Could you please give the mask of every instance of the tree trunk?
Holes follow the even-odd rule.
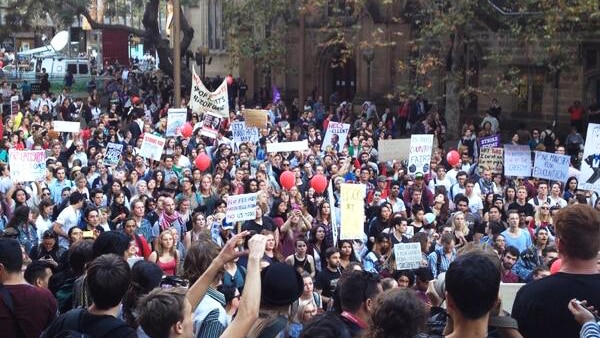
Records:
[[[461,127],[460,122],[461,110],[460,97],[464,84],[463,80],[464,58],[464,35],[461,29],[457,29],[451,41],[451,63],[448,67],[448,71],[446,79],[446,86],[445,93],[446,97],[445,116],[447,123],[447,139],[459,139],[461,136]]]

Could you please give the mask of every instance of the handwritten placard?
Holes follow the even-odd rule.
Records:
[[[10,176],[13,181],[21,182],[42,181],[45,179],[46,171],[46,155],[44,150],[21,150],[9,149],[9,154]]]
[[[396,269],[398,270],[415,269],[419,268],[422,260],[421,247],[419,243],[400,243],[395,245],[394,246],[394,253],[396,264]]]
[[[408,159],[409,155],[410,145],[411,139],[393,139],[389,140],[387,139],[378,141],[378,145],[379,161],[391,161],[395,160],[400,161]]]
[[[259,141],[259,132],[258,128],[247,128],[244,122],[233,122],[231,125],[231,129],[233,136],[233,140],[235,149],[238,149],[239,145],[247,142],[251,143],[255,143]]]
[[[245,109],[242,113],[244,117],[246,126],[248,127],[265,128],[267,127],[268,112],[267,110],[259,109]]]
[[[150,159],[160,162],[163,151],[164,146],[166,141],[164,138],[147,133],[145,133],[142,144],[140,150],[139,155],[145,158]]]
[[[505,145],[504,150],[504,175],[509,176],[520,177],[518,176],[527,177],[531,176],[532,163],[531,158],[531,151],[529,146],[525,145]]]
[[[532,176],[534,177],[541,178],[553,181],[557,181],[566,182],[568,178],[570,160],[570,156],[544,152],[535,151],[535,158]]]
[[[192,77],[192,86],[190,98],[190,107],[195,112],[209,112],[223,117],[224,118],[228,118],[229,114],[229,104],[226,78],[224,79],[220,86],[213,92],[209,91],[202,82],[201,78],[197,74],[194,67],[192,67],[193,72]]]
[[[231,195],[227,197],[226,221],[229,223],[248,220],[252,220],[256,218],[257,193],[252,193],[248,194],[236,195]]]
[[[362,184],[341,184],[341,195],[340,199],[341,213],[341,217],[340,240],[346,240],[359,239],[363,238],[364,232],[364,201],[366,193],[366,185]]]
[[[408,170],[410,175],[414,175],[419,172],[424,174],[429,171],[431,158],[433,149],[433,135],[426,134],[428,135],[412,135],[410,143]]]
[[[479,159],[479,168],[481,169],[485,168],[489,168],[492,173],[503,173],[503,165],[504,157],[503,159],[504,148],[484,148],[480,150]]]

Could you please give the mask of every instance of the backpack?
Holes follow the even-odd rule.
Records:
[[[547,129],[543,131],[544,135],[542,142],[546,148],[554,146],[554,144],[556,137],[553,131]],[[550,131],[549,133],[547,132]]]
[[[55,336],[45,338],[91,338],[108,337],[110,333],[117,330],[128,326],[125,322],[120,321],[113,317],[107,316],[98,321],[92,323],[82,328],[82,322],[84,314],[86,310],[82,308],[76,309],[68,312],[64,315],[64,319],[61,326],[61,329]]]

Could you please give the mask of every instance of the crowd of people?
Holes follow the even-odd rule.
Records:
[[[104,93],[90,86],[87,98],[75,97],[66,89],[57,94],[24,92],[6,83],[0,91],[4,100],[20,95],[19,113],[5,114],[0,126],[3,139],[0,154],[0,296],[0,335],[8,337],[63,337],[85,334],[95,337],[515,337],[580,337],[596,337],[598,333],[594,308],[600,307],[600,278],[598,262],[600,247],[600,199],[596,192],[578,190],[577,166],[584,139],[558,139],[552,129],[519,129],[509,142],[530,145],[532,149],[572,154],[572,176],[565,184],[532,177],[508,177],[478,163],[477,138],[500,133],[500,107],[494,103],[481,123],[467,122],[457,148],[461,159],[451,165],[446,156],[444,118],[420,96],[404,100],[396,110],[389,108],[380,111],[370,102],[356,110],[347,102],[325,105],[322,98],[286,106],[282,101],[267,103],[268,125],[260,130],[259,142],[234,143],[230,122],[243,121],[242,109],[249,103],[236,84],[229,87],[231,113],[214,138],[201,135],[203,113],[188,110],[188,120],[194,130],[190,137],[165,137],[172,90],[169,82],[139,74],[124,76],[117,70],[114,78],[103,83]],[[428,171],[408,175],[406,160],[379,161],[378,141],[403,136],[409,132],[437,135]],[[365,184],[363,237],[340,241],[341,184]],[[33,183],[12,180],[9,150],[46,150],[46,177]],[[257,193],[255,219],[232,223],[227,220],[228,196]],[[418,242],[421,253],[420,268],[399,270],[394,245]],[[160,162],[142,157],[139,151],[145,133],[167,138]],[[349,139],[340,141],[340,148],[322,146],[329,122],[350,123]],[[499,301],[500,283],[525,283],[508,310]],[[307,151],[267,152],[267,143],[308,140]],[[53,131],[52,120],[81,122],[81,131],[69,133]],[[117,164],[107,165],[107,143],[123,145]],[[311,178],[323,174],[332,187],[332,195],[312,186]],[[286,190],[279,177],[288,170],[294,174],[294,184]],[[200,168],[195,158],[204,153],[211,159],[208,168]]]

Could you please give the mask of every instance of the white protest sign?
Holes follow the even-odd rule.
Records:
[[[595,192],[600,192],[600,180],[599,182],[600,174],[600,124],[589,123],[588,126],[586,139],[581,166],[581,172],[578,187],[579,189],[597,191]]]
[[[504,145],[504,175],[509,176],[520,177],[518,176],[527,177],[531,176],[532,163],[531,160],[531,151],[529,146],[525,145]]]
[[[366,185],[362,184],[350,184],[342,183],[340,190],[341,226],[340,231],[340,240],[362,239],[364,235],[364,201],[366,193]]]
[[[231,126],[231,130],[233,135],[234,149],[235,147],[236,151],[240,144],[248,142],[255,143],[259,141],[259,132],[258,128],[250,127],[246,127],[245,122],[232,122]]]
[[[248,194],[236,195],[231,195],[227,197],[227,201],[226,220],[228,223],[248,220],[252,220],[256,218],[257,197],[258,193],[252,193]]]
[[[389,140],[388,139],[384,140],[379,140],[378,143],[379,162],[391,161],[395,160],[400,161],[408,159],[410,146],[410,139],[393,139]]]
[[[53,121],[53,126],[55,131],[60,132],[80,132],[81,130],[80,122],[60,121]]]
[[[338,215],[339,208],[335,207],[335,199],[333,191],[334,180],[332,178],[328,185],[328,201],[330,206],[331,214],[330,212],[331,218],[332,233],[333,239],[333,243],[334,247],[337,247],[338,235],[339,232],[338,229],[339,224],[337,215]]]
[[[226,79],[222,83],[214,92],[209,91],[202,82],[201,78],[197,74],[194,67],[192,67],[193,72],[192,77],[192,87],[190,99],[190,107],[195,112],[210,112],[221,116],[225,118],[229,117],[229,107],[227,85]]]
[[[414,176],[418,172],[425,174],[429,171],[431,158],[433,149],[433,135],[427,134],[425,135],[412,135],[411,137],[409,154],[408,169],[410,175]]]
[[[346,124],[337,122],[329,122],[327,130],[324,138],[322,143],[321,150],[325,150],[329,147],[337,153],[340,153],[346,143],[348,134],[350,129],[350,124]]]
[[[394,246],[394,252],[396,264],[396,269],[398,270],[415,269],[419,268],[422,260],[421,248],[420,243],[400,243],[395,245]]]
[[[10,99],[11,112],[11,116],[13,115],[17,115],[20,109],[19,102],[19,96],[11,96]]]
[[[118,165],[123,148],[123,144],[110,142],[107,145],[107,149],[106,154],[104,160],[104,164],[109,165]]]
[[[217,138],[221,124],[223,120],[222,116],[210,113],[204,113],[204,118],[202,124],[201,135],[213,138]]]
[[[570,156],[544,152],[539,151],[535,151],[535,160],[532,175],[534,177],[555,181],[566,182],[568,178],[570,160]]]
[[[182,126],[184,125],[187,119],[187,109],[168,109],[167,123],[166,136],[168,137],[172,137],[180,135]]]
[[[510,314],[512,310],[516,296],[518,292],[526,283],[500,283],[499,293],[499,297],[501,301],[502,309]]]
[[[44,150],[21,150],[9,149],[9,156],[10,176],[13,181],[21,182],[40,181],[45,180],[46,170],[46,155]]]
[[[290,142],[268,143],[267,146],[267,152],[282,152],[303,151],[309,149],[308,141],[306,140]]]
[[[151,159],[156,161],[160,161],[162,155],[166,140],[164,138],[147,133],[145,133],[142,144],[140,150],[139,155],[144,158]]]

